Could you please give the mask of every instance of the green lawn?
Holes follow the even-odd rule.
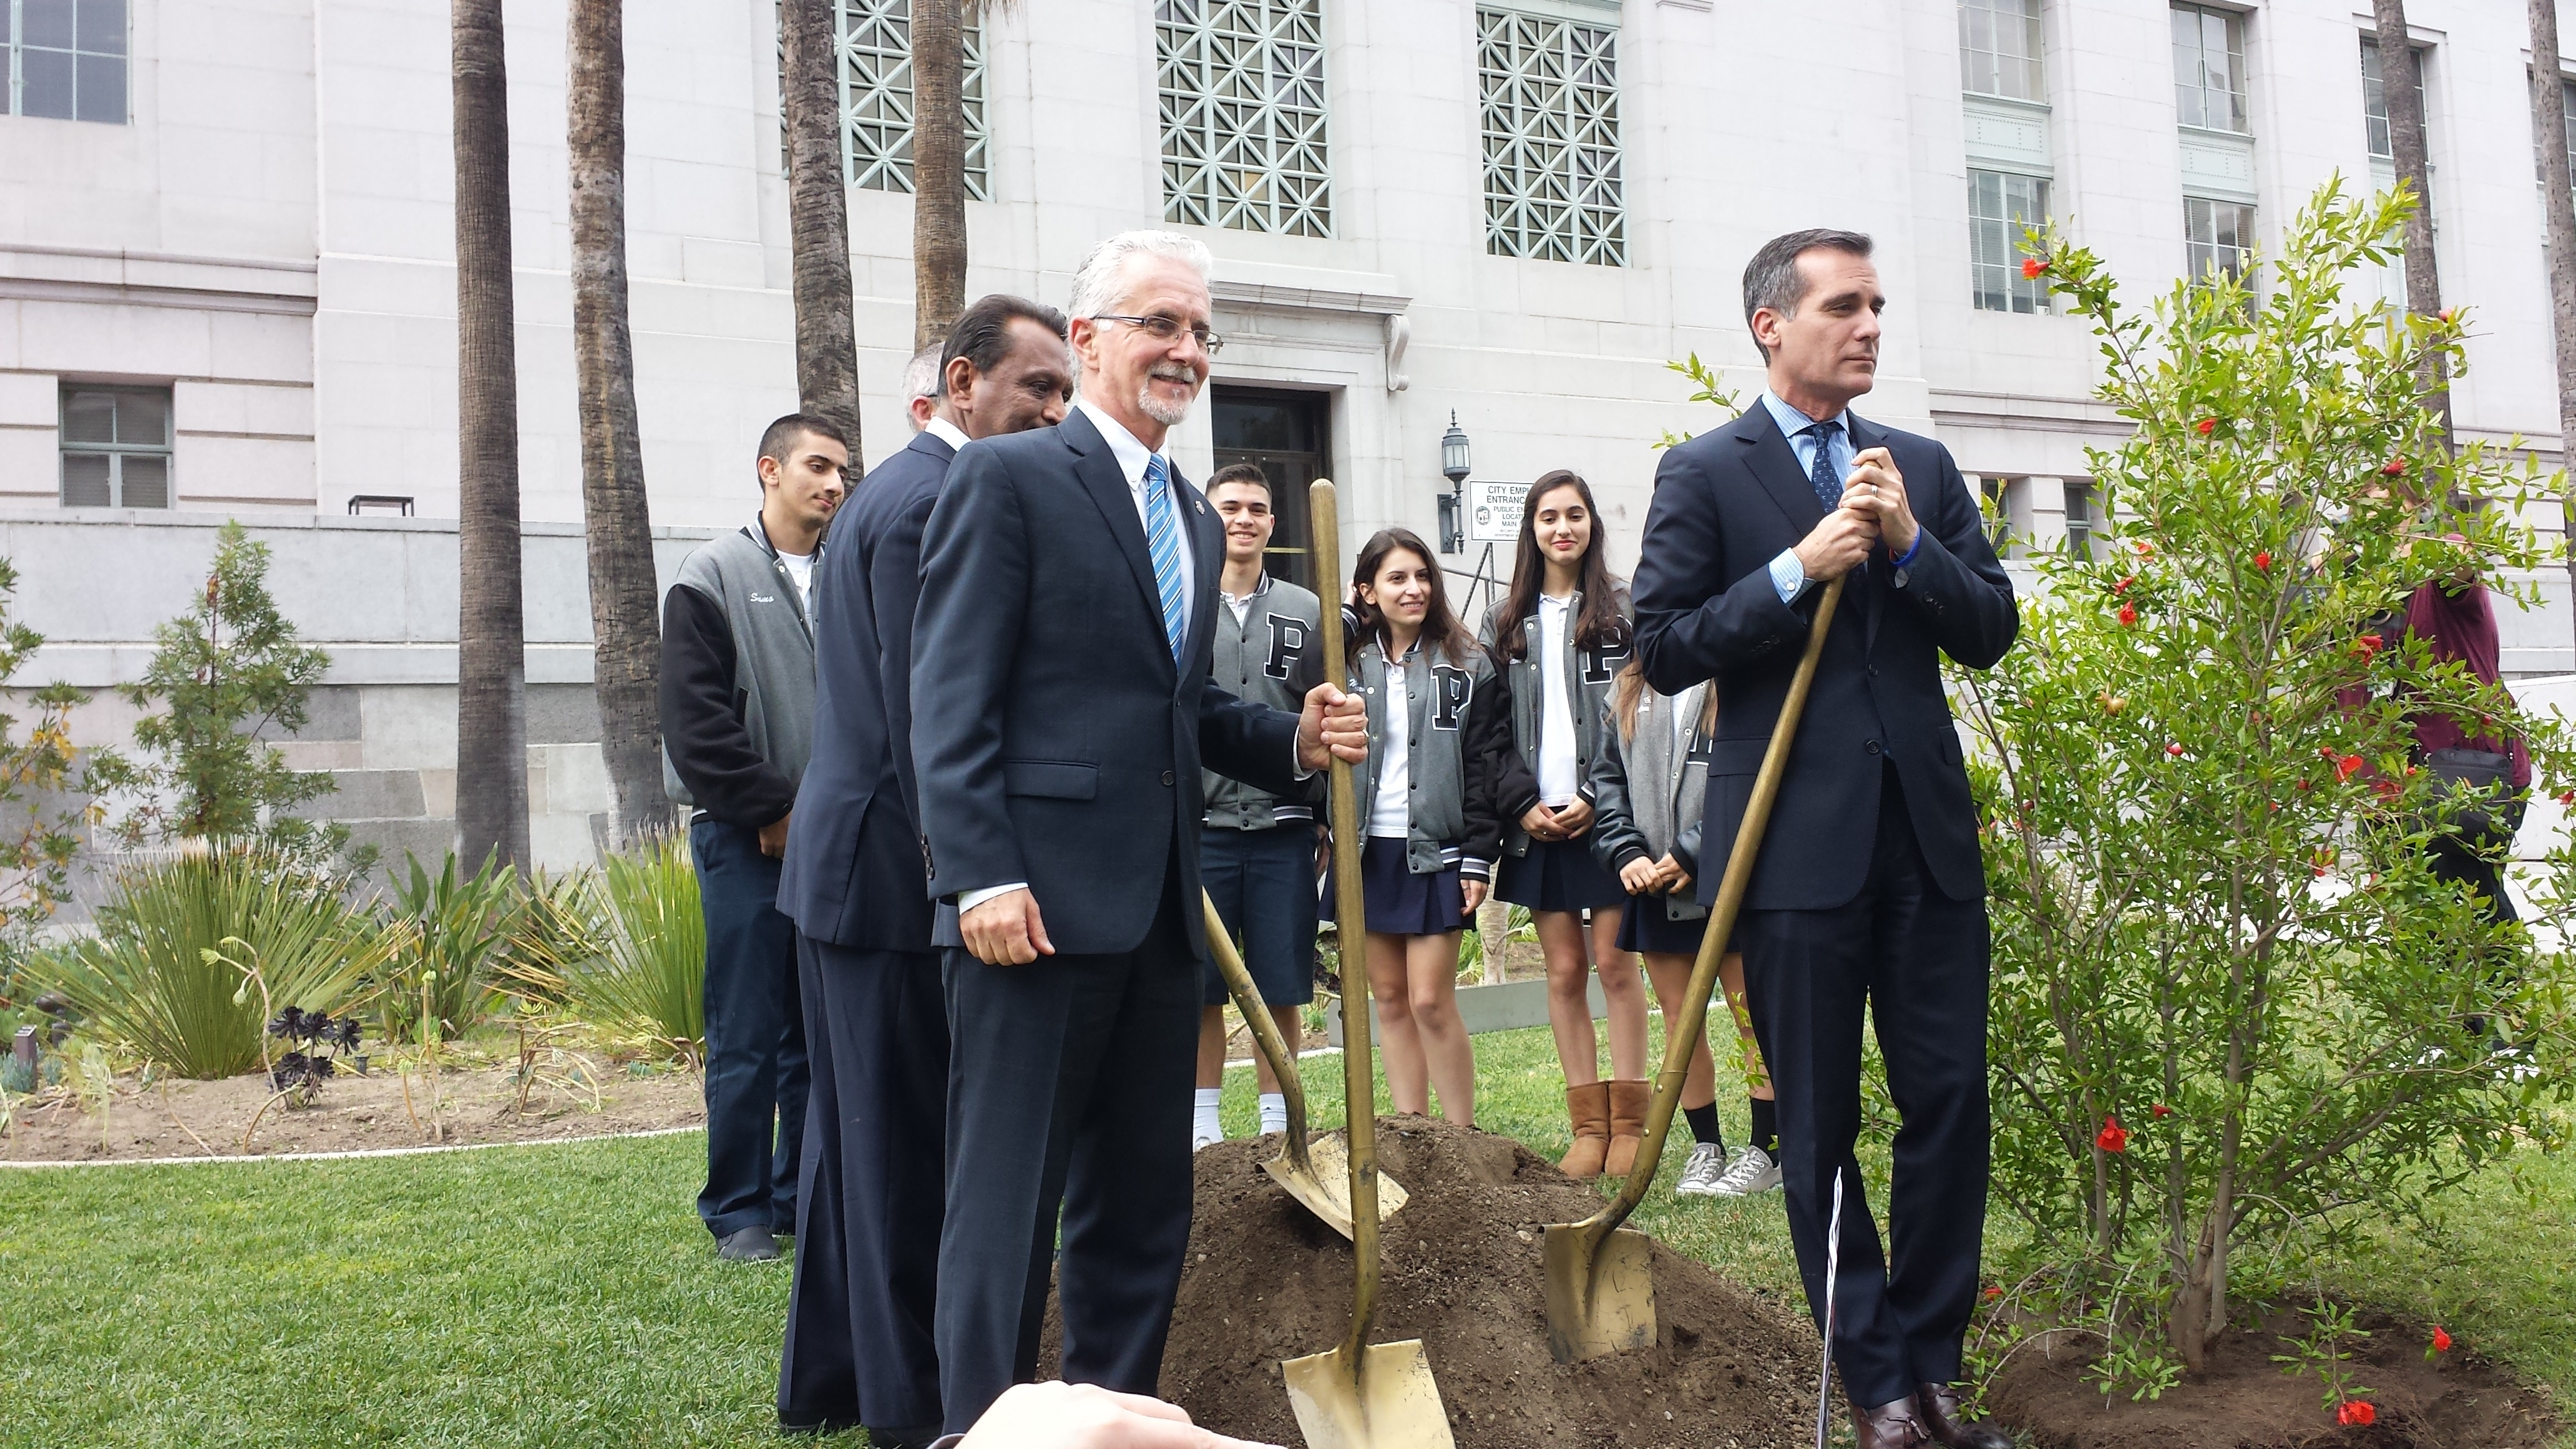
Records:
[[[528,1445],[770,1445],[776,1348],[788,1281],[785,1267],[719,1267],[691,1206],[702,1161],[700,1138],[678,1137],[361,1161],[0,1172],[0,1444],[38,1446],[450,1445],[483,1449]],[[2566,1391],[2576,1380],[2576,1163],[2531,1154],[2445,1203],[2435,1232],[2392,1232],[2370,1240],[2334,1281],[2360,1299],[2442,1322],[2464,1341]],[[1777,1198],[1680,1206],[1660,1185],[1639,1225],[1761,1290],[1799,1301]],[[1553,1154],[1566,1142],[1559,1080],[1544,1030],[1479,1038],[1482,1122]],[[1305,1063],[1319,1120],[1338,1121],[1340,1061],[1321,1057]],[[1228,1130],[1253,1127],[1250,1075],[1228,1080]],[[1730,1133],[1741,1132],[1742,1102],[1723,1096]]]

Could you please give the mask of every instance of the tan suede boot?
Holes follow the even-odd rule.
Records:
[[[1642,1140],[1651,1095],[1649,1083],[1642,1081],[1613,1081],[1607,1084],[1609,1095],[1610,1135],[1604,1168],[1605,1175],[1624,1178],[1635,1168]]]
[[[1584,1086],[1569,1086],[1566,1093],[1568,1109],[1574,1132],[1574,1140],[1570,1151],[1558,1166],[1570,1178],[1587,1181],[1601,1176],[1609,1146],[1610,1124],[1610,1084],[1595,1083]]]

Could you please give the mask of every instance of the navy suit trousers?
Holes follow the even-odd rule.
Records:
[[[962,1432],[1011,1385],[1033,1379],[1060,1211],[1062,1247],[1057,1277],[1064,1329],[1061,1377],[1131,1393],[1154,1395],[1188,1239],[1193,1189],[1190,1131],[1200,999],[1199,967],[1180,914],[1178,861],[1167,863],[1160,904],[1144,941],[1122,954],[1044,956],[1030,965],[989,967],[956,947],[943,953],[950,1029],[948,1210],[940,1245],[936,1335],[947,1431]]]
[[[1852,1401],[1868,1408],[1912,1395],[1916,1384],[1954,1382],[1978,1281],[1990,1153],[1986,1053],[1989,935],[1983,900],[1950,900],[1933,885],[1894,768],[1888,768],[1866,881],[1854,902],[1834,910],[1746,912],[1742,934],[1750,1011],[1776,1093],[1787,1215],[1808,1300],[1822,1330],[1827,1244],[1836,1172],[1845,1182],[1833,1353]],[[1900,1127],[1894,1138],[1888,1238],[1883,1250],[1854,1154],[1860,1120],[1863,1011],[1871,1013]]]
[[[812,1096],[798,1205],[799,1232],[779,1390],[780,1422],[797,1427],[840,1427],[855,1421],[880,1431],[926,1429],[940,1422],[940,1387],[932,1333],[944,1185],[949,1041],[939,953],[844,947],[799,937],[801,984],[812,1067]]]
[[[777,908],[780,863],[760,853],[756,832],[702,817],[690,829],[707,943],[704,993],[708,1176],[697,1203],[701,1218],[719,1240],[751,1226],[793,1232],[800,1156],[808,1099],[808,1064],[798,990],[794,926]]]

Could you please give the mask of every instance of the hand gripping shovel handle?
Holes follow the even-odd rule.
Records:
[[[1233,1000],[1280,1085],[1287,1110],[1287,1154],[1297,1170],[1311,1174],[1306,1103],[1297,1064],[1232,942],[1231,934],[1215,904],[1203,891],[1202,898],[1209,947]]]
[[[1693,968],[1688,993],[1676,1015],[1673,1003],[1665,1002],[1667,1042],[1663,1067],[1657,1078],[1636,1163],[1617,1198],[1583,1225],[1587,1257],[1598,1262],[1593,1250],[1632,1214],[1652,1184],[1677,1107],[1693,1044],[1700,1038],[1726,945],[1743,902],[1833,617],[1844,589],[1845,577],[1831,580],[1820,599],[1800,659],[1776,721],[1742,821],[1738,829]]]
[[[1329,763],[1329,803],[1335,890],[1335,916],[1340,965],[1348,1151],[1355,1273],[1352,1323],[1343,1348],[1355,1371],[1364,1360],[1376,1304],[1379,1274],[1380,1232],[1374,1125],[1374,1077],[1357,784],[1350,765],[1335,756]],[[1333,485],[1320,479],[1309,486],[1312,550],[1318,592],[1324,678],[1344,688],[1351,678],[1343,622],[1337,494]]]

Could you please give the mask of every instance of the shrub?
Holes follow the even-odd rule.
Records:
[[[385,971],[379,1002],[387,1041],[417,1041],[425,985],[441,1038],[455,1038],[482,1020],[490,1006],[498,966],[526,910],[516,875],[492,857],[477,874],[464,877],[452,852],[433,878],[415,857],[406,856],[407,875],[396,883],[394,917],[409,926]]]
[[[670,1054],[695,1058],[703,1049],[705,941],[699,891],[685,837],[663,833],[629,851],[608,856],[601,870],[543,885],[531,895],[529,909],[500,972],[510,992],[558,1004],[605,1034]]]
[[[2170,1382],[2171,1355],[2195,1369],[2228,1319],[2231,1248],[2406,1206],[2546,1127],[2543,1097],[2567,1095],[2561,962],[2529,959],[2523,932],[2483,925],[2473,899],[2429,873],[2425,848],[2458,808],[2410,758],[2409,711],[2511,721],[2512,701],[2380,622],[2420,584],[2474,558],[2493,586],[2528,605],[2531,589],[2504,576],[2544,557],[2522,518],[2535,473],[2474,443],[2450,454],[2415,389],[2428,355],[2460,368],[2462,323],[2348,303],[2342,284],[2355,267],[2387,258],[2405,202],[2349,203],[2330,182],[2300,216],[2259,297],[2223,274],[2176,286],[2145,316],[2125,311],[2098,257],[2055,240],[2038,265],[2102,339],[2105,397],[2136,430],[2090,462],[2114,525],[2106,559],[2044,553],[2018,646],[1993,672],[1956,679],[1974,733],[1995,939],[1992,1023],[1996,1193],[2031,1226],[2040,1254],[2145,1312],[2157,1331],[2113,1344],[2139,1383]],[[2566,746],[2553,720],[2518,720],[2544,776],[2564,778]],[[2543,1070],[2488,1056],[2488,1015],[2531,1037]],[[2563,883],[2571,862],[2563,846],[2547,867]]]
[[[68,685],[54,683],[28,693],[34,711],[25,740],[15,738],[16,716],[0,708],[0,1025],[14,1024],[18,993],[14,985],[20,961],[31,949],[38,930],[69,893],[69,866],[80,845],[80,831],[97,819],[86,781],[76,779],[68,725],[70,713],[89,697]],[[4,685],[44,642],[42,634],[8,617],[18,577],[10,561],[0,558],[0,687]]]
[[[275,1008],[336,1013],[354,1001],[368,976],[384,967],[400,937],[369,910],[350,903],[337,882],[271,850],[239,847],[122,873],[113,899],[98,912],[99,936],[32,959],[28,974],[62,996],[86,1032],[181,1077],[212,1080],[260,1068],[265,1017],[259,992],[243,993],[244,975],[231,961],[257,964]]]

